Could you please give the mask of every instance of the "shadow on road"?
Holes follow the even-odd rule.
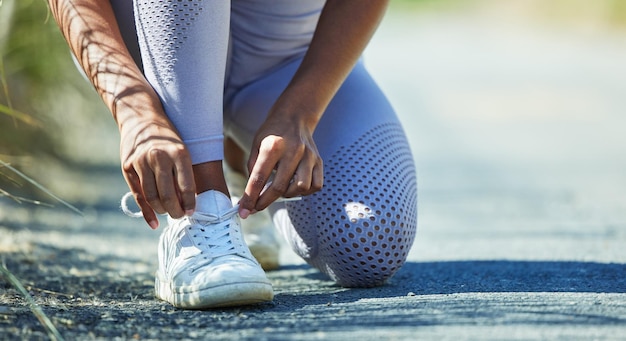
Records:
[[[364,299],[390,298],[406,296],[447,295],[469,293],[626,293],[626,264],[567,261],[523,261],[491,260],[482,261],[408,262],[384,287],[365,289],[346,289],[333,285],[321,274],[305,265],[294,266],[280,270],[271,274],[272,278],[280,283],[278,287],[280,294],[276,297],[288,304],[299,301],[303,304],[323,304],[331,301],[347,303]],[[310,281],[302,288],[302,281],[293,277],[293,272],[298,271]],[[317,282],[317,288],[311,287],[312,282]],[[307,295],[306,299],[298,299],[302,294]]]
[[[63,334],[70,337],[118,337],[201,338],[211,333],[218,339],[227,339],[235,335],[243,338],[269,334],[274,339],[290,339],[294,333],[316,335],[321,332],[336,336],[369,330],[405,332],[417,326],[456,325],[491,323],[497,319],[506,320],[508,324],[569,324],[603,326],[625,324],[626,308],[612,303],[612,295],[626,292],[626,265],[560,261],[473,261],[409,262],[386,286],[369,289],[355,289],[341,288],[307,265],[287,266],[268,274],[275,285],[276,295],[274,302],[258,306],[204,311],[187,311],[174,308],[154,298],[152,289],[154,264],[128,257],[94,255],[81,249],[63,249],[41,243],[33,243],[26,252],[0,252],[0,257],[14,274],[22,280],[37,301],[58,325]],[[19,295],[6,282],[0,281],[0,302],[5,318],[0,323],[0,332],[28,337],[41,335],[42,329]]]
[[[626,264],[568,261],[529,261],[499,260],[473,261],[447,261],[439,262],[407,263],[392,282],[419,295],[464,293],[477,292],[579,292],[602,293],[626,293]],[[410,288],[404,283],[411,283]]]

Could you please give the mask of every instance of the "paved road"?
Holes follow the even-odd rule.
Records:
[[[553,28],[491,10],[466,13],[436,12],[418,17],[394,14],[384,24],[367,53],[367,61],[406,123],[419,170],[420,194],[419,234],[406,266],[383,288],[353,291],[335,286],[284,249],[283,268],[270,274],[277,293],[274,303],[255,308],[199,312],[179,311],[153,299],[151,290],[157,234],[121,215],[115,206],[125,187],[116,167],[78,172],[58,181],[83,183],[85,196],[94,200],[83,219],[64,211],[0,205],[0,249],[10,269],[24,281],[67,338],[173,338],[281,340],[345,339],[379,340],[448,339],[601,340],[626,339],[626,156],[626,97],[622,95],[626,85],[626,36],[591,30]],[[0,336],[43,337],[41,327],[7,284],[0,295]]]

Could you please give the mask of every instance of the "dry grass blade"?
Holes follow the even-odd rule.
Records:
[[[36,200],[34,200],[14,195],[1,188],[0,189],[0,196],[5,196],[11,199],[20,204],[23,203],[31,203],[31,204],[43,206],[48,207],[53,207],[53,205]]]
[[[16,119],[30,125],[37,126],[39,125],[39,121],[36,120],[36,119],[29,115],[16,110],[4,105],[0,104],[0,112]]]
[[[0,274],[7,279],[10,284],[23,295],[28,304],[30,309],[40,322],[46,330],[47,333],[51,340],[64,340],[64,339],[51,321],[38,304],[34,301],[33,297],[29,294],[19,280],[8,270],[3,263],[0,267]]]
[[[10,165],[1,160],[0,161],[0,166],[5,167],[13,172],[23,179],[31,184],[51,197],[59,202],[71,210],[82,216],[84,216],[82,212],[74,206],[65,201],[54,194],[43,186]]]
[[[4,66],[4,62],[2,58],[0,58],[0,83],[2,86],[4,96],[7,102],[7,105],[0,104],[0,112],[7,115],[11,117],[15,120],[19,120],[23,122],[28,124],[35,125],[37,122],[33,117],[27,114],[21,112],[14,109],[11,102],[11,96],[9,95],[9,91],[5,74]],[[1,0],[0,1],[0,6],[2,5]]]
[[[0,113],[6,114],[11,117],[15,120],[18,120],[30,125],[39,126],[39,122],[35,118],[30,115],[24,113],[14,109],[11,102],[11,97],[9,94],[9,90],[6,79],[4,67],[4,62],[2,58],[0,58],[0,83],[2,86],[4,96],[7,102],[7,105],[0,104]],[[0,0],[0,7],[2,3]]]
[[[0,196],[5,196],[17,202],[17,203],[21,203],[22,202],[19,197],[15,196],[10,193],[6,191],[1,188],[0,189]]]

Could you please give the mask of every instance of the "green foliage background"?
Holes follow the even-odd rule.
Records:
[[[64,46],[59,43],[59,37],[52,28],[53,22],[49,19],[45,4],[42,0],[33,1],[4,1],[0,10],[1,33],[0,42],[2,53],[3,78],[6,86],[0,94],[0,103],[26,114],[35,119],[28,122],[17,119],[10,115],[0,115],[0,154],[16,156],[44,153],[55,155],[59,154],[55,148],[54,137],[50,128],[57,129],[46,113],[47,103],[55,90],[59,79],[60,59]]]
[[[65,168],[74,168],[89,165],[116,162],[117,145],[114,125],[110,116],[91,87],[81,76],[73,62],[68,48],[49,10],[46,0],[3,0],[0,8],[0,159],[21,170],[47,187],[55,189],[56,175]],[[39,192],[0,166],[0,188],[13,194],[34,197]]]

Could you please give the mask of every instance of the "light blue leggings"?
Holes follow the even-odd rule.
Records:
[[[191,154],[194,164],[223,159],[223,137],[230,136],[246,151],[250,148],[254,135],[272,105],[291,79],[308,47],[324,1],[261,0],[238,0],[226,1],[188,0],[168,1],[134,0],[134,15],[129,0],[111,0],[123,35],[130,51],[159,95],[167,114],[179,131]],[[359,61],[328,107],[313,136],[324,162],[324,189],[302,200],[272,205],[270,211],[278,228],[297,254],[344,287],[367,287],[381,285],[403,265],[414,240],[417,222],[417,187],[414,163],[404,131],[387,99]]]

